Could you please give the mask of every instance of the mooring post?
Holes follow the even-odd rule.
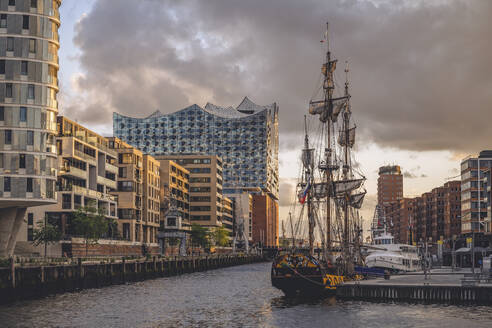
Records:
[[[126,262],[124,257],[122,260],[122,279],[124,283],[126,280]]]
[[[9,260],[10,262],[10,268],[11,278],[12,288],[15,289],[16,285],[15,268],[15,255],[13,256],[11,256]]]
[[[82,283],[83,275],[82,260],[80,257],[76,260],[78,260],[78,266],[77,264],[78,270],[79,284],[79,288],[83,288],[83,281]]]

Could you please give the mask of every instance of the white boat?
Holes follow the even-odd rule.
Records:
[[[418,248],[415,246],[404,244],[399,244],[394,242],[394,237],[386,229],[386,219],[383,210],[377,205],[372,228],[372,243],[366,247],[367,255],[365,258],[365,263],[368,268],[379,268],[395,272],[403,271],[404,272],[419,271],[422,269],[421,262],[418,252]]]
[[[418,254],[418,248],[415,246],[404,244],[398,244],[394,243],[394,238],[389,232],[384,232],[373,239],[373,243],[368,248],[368,254],[365,259],[366,266],[370,268],[381,268],[396,272],[400,271],[404,271],[408,272],[421,270],[421,261]]]

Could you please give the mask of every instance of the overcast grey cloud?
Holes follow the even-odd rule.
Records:
[[[209,101],[224,105],[237,105],[245,94],[260,104],[279,102],[281,139],[288,141],[293,134],[302,131],[299,120],[306,111],[306,104],[313,93],[323,55],[320,43],[326,21],[330,20],[332,48],[339,61],[350,60],[354,115],[364,140],[376,142],[380,145],[412,150],[448,150],[470,152],[485,148],[492,139],[492,129],[488,129],[492,99],[492,47],[489,22],[492,17],[492,1],[473,0],[427,1],[389,1],[377,6],[368,1],[282,0],[275,1],[253,0],[204,1],[126,0],[99,0],[77,26],[74,42],[80,48],[80,62],[84,72],[76,81],[77,96],[64,102],[63,112],[85,123],[98,124],[110,122],[113,111],[136,116],[146,116],[158,108],[163,112],[172,112],[194,103],[202,105]],[[284,149],[292,147],[293,143],[283,142]],[[343,75],[339,74],[338,81],[343,84]]]

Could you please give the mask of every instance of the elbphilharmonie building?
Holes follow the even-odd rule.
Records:
[[[145,118],[128,117],[117,113],[113,113],[113,131],[115,136],[151,155],[162,155],[197,154],[218,155],[223,161],[223,193],[233,193],[240,190],[259,188],[278,200],[279,185],[278,168],[278,107],[276,103],[264,106],[257,105],[246,97],[237,107],[221,107],[209,103],[203,108],[197,105],[193,105],[173,113],[165,114],[158,111]]]

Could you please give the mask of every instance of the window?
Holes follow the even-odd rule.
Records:
[[[27,145],[31,145],[31,147],[34,143],[34,131],[27,131]]]
[[[27,108],[25,107],[20,107],[20,122],[26,122],[27,120]]]
[[[12,83],[6,83],[6,93],[5,97],[8,98],[12,98],[13,93],[12,88],[13,90],[13,86]]]
[[[33,84],[29,84],[28,87],[28,99],[34,99],[34,86]]]
[[[33,225],[33,213],[28,213],[28,225]]]
[[[26,168],[26,159],[25,154],[19,154],[19,168],[24,169]]]
[[[27,29],[25,30],[29,29],[29,16],[27,15],[23,15],[23,29]]]
[[[11,6],[15,6],[15,0],[9,0],[9,1],[8,5]]]
[[[0,17],[0,28],[6,28],[7,26],[7,15],[5,14],[1,14]]]
[[[31,8],[37,8],[37,0],[31,0]]]
[[[0,121],[4,121],[4,106],[0,106]]]
[[[33,191],[33,178],[27,178],[27,186],[26,191],[30,193],[34,192]]]
[[[30,39],[29,42],[29,52],[31,53],[35,53],[36,51],[36,40],[34,39]]]
[[[7,51],[13,51],[14,49],[14,38],[12,37],[8,37],[7,40]]]
[[[0,60],[0,74],[5,74],[5,60]]]
[[[6,144],[10,145],[12,142],[12,130],[5,130],[5,144]]]
[[[28,73],[28,62],[26,61],[21,61],[21,75],[27,75]]]
[[[9,177],[4,177],[4,192],[10,192],[11,190],[11,178]]]

